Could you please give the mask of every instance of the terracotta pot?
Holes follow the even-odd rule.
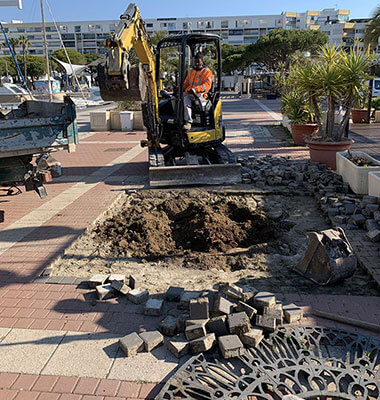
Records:
[[[351,112],[352,122],[355,123],[360,123],[363,121],[366,123],[368,123],[368,110],[366,109],[352,109]]]
[[[295,144],[304,145],[305,145],[305,139],[312,136],[313,134],[317,134],[319,130],[319,128],[317,124],[291,124],[291,131],[293,139]]]
[[[346,151],[352,146],[353,140],[349,140],[337,142],[322,142],[309,139],[306,139],[305,142],[309,147],[311,161],[321,163],[326,165],[333,170],[336,170],[336,153]]]

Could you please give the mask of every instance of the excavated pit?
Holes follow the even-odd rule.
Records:
[[[170,285],[184,287],[188,290],[202,290],[224,281],[239,283],[243,287],[282,293],[380,295],[375,282],[360,267],[352,277],[331,286],[321,287],[292,271],[296,264],[303,256],[307,247],[306,232],[329,229],[330,224],[323,216],[314,199],[303,195],[290,195],[270,193],[257,193],[247,190],[239,191],[232,188],[220,190],[189,189],[183,190],[143,190],[121,195],[108,210],[50,265],[52,271],[51,275],[88,278],[97,273],[105,274],[118,273],[127,275],[132,274],[143,288],[149,289],[151,293],[163,293]]]

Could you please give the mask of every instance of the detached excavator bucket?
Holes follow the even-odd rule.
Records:
[[[241,164],[214,164],[212,165],[192,165],[176,166],[150,167],[149,171],[150,183],[150,187],[190,186],[188,185],[205,185],[226,184],[237,183],[241,182]]]
[[[134,101],[141,101],[145,100],[147,86],[144,73],[141,66],[136,66],[130,67],[129,64],[126,68],[126,71],[124,75],[108,75],[106,74],[104,65],[98,65],[98,77],[100,92],[102,99],[106,101],[125,101],[129,100]]]
[[[320,285],[327,285],[344,279],[353,275],[357,266],[357,259],[342,229],[330,229],[319,232],[311,232],[307,234],[309,244],[303,259],[297,265],[294,270],[298,273],[307,278]]]

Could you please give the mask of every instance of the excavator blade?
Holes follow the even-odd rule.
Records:
[[[105,69],[104,65],[98,65],[98,78],[101,98],[106,101],[141,101],[145,100],[147,84],[141,66],[128,67],[126,74],[124,76],[120,75],[115,76],[107,75]]]
[[[214,164],[212,165],[190,165],[176,166],[150,167],[149,171],[150,183],[150,187],[164,187],[179,186],[202,185],[228,184],[241,182],[241,164]]]

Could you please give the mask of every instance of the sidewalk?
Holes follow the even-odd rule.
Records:
[[[140,307],[127,302],[112,300],[97,302],[89,290],[80,288],[63,279],[59,284],[33,283],[43,270],[109,206],[117,196],[127,188],[141,188],[147,185],[147,151],[138,145],[145,136],[143,132],[109,132],[89,134],[83,131],[76,153],[58,153],[54,156],[63,164],[63,176],[47,185],[48,198],[41,200],[33,191],[12,197],[0,196],[0,208],[5,211],[5,222],[0,225],[0,357],[0,400],[85,400],[138,399],[153,398],[160,388],[159,383],[176,367],[176,360],[163,348],[148,356],[143,356],[136,360],[124,358],[118,350],[117,342],[119,337],[136,330],[152,328],[157,322],[155,317],[142,316]],[[227,146],[239,153],[285,155],[295,158],[308,158],[308,151],[303,147],[287,147],[281,138],[268,135],[268,126],[279,120],[279,104],[274,101],[256,101],[231,98],[225,100],[224,120],[227,127]],[[282,300],[303,306],[307,317],[303,323],[340,327],[354,331],[351,327],[312,317],[310,307],[380,324],[380,297],[293,295],[283,295]],[[380,156],[380,135],[376,125],[352,127],[356,142],[354,147]]]

